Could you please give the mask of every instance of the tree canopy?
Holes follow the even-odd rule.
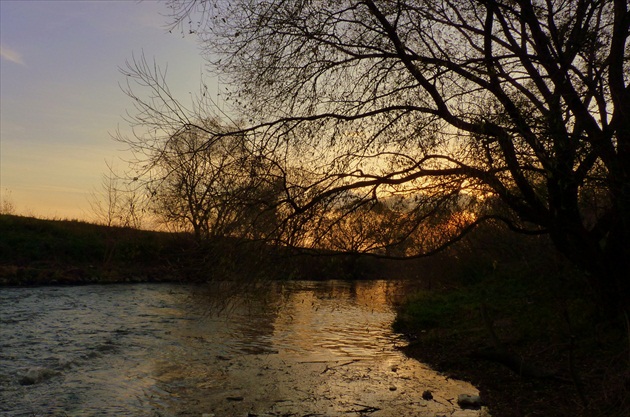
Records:
[[[433,249],[442,247],[484,220],[500,220],[516,231],[549,234],[560,252],[591,275],[593,288],[602,301],[625,307],[630,299],[630,85],[630,15],[627,0],[355,0],[252,1],[170,0],[173,27],[198,36],[210,66],[226,88],[221,93],[243,123],[233,130],[250,138],[253,152],[273,169],[284,189],[278,203],[293,215],[309,213],[322,205],[346,208],[345,213],[376,202],[405,200],[407,215],[400,217],[401,237],[410,236],[438,214],[455,210],[475,212],[444,232],[444,239],[437,239]],[[148,105],[159,114],[182,110]],[[208,138],[226,133],[205,129]],[[180,123],[194,124],[191,118],[177,116]],[[432,248],[420,247],[417,254],[431,252]]]

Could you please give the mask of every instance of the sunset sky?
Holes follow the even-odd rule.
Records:
[[[128,130],[124,117],[127,110],[132,110],[132,103],[119,86],[126,79],[119,71],[132,56],[141,54],[163,66],[168,65],[168,82],[175,95],[183,101],[199,88],[200,74],[205,70],[195,37],[185,37],[179,32],[168,33],[165,3],[154,1],[22,1],[0,0],[0,30],[1,52],[0,83],[0,186],[3,198],[11,202],[17,213],[50,218],[90,219],[89,195],[99,189],[102,176],[107,170],[106,161],[123,166],[117,159],[124,156],[122,145],[110,139],[117,129]]]

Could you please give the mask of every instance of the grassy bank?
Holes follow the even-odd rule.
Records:
[[[198,281],[236,279],[372,279],[416,274],[415,269],[411,264],[385,261],[359,255],[289,249],[256,242],[225,238],[218,238],[201,243],[195,241],[190,234],[149,231],[105,226],[70,220],[47,220],[11,215],[0,215],[0,285],[38,285],[135,282]]]
[[[577,272],[562,263],[544,242],[521,243],[507,253],[497,253],[487,247],[480,253],[472,244],[469,255],[466,250],[457,249],[451,255],[449,285],[418,293],[401,306],[395,327],[410,336],[411,342],[406,353],[456,378],[470,381],[479,388],[495,417],[545,416],[620,417],[630,415],[629,331],[624,320],[614,323],[604,321],[589,296],[588,288]]]
[[[133,281],[164,281],[176,279],[171,263],[176,259],[177,249],[177,242],[173,234],[114,227],[109,227],[69,220],[46,220],[20,216],[0,215],[0,284],[14,285],[71,284],[128,282]]]

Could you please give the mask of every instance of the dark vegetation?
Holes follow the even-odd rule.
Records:
[[[0,215],[0,285],[38,285],[135,282],[201,282],[216,279],[352,279],[385,278],[413,273],[407,265],[385,260],[379,260],[362,255],[325,251],[288,249],[269,245],[264,242],[222,237],[199,241],[190,233],[170,233],[105,226],[70,220],[47,220],[11,215]]]
[[[455,378],[468,380],[480,389],[482,397],[489,406],[493,416],[506,417],[539,416],[578,416],[589,417],[630,415],[630,328],[626,317],[612,323],[597,303],[587,278],[557,252],[548,238],[543,236],[524,238],[497,229],[481,228],[464,241],[434,258],[429,264],[438,267],[427,272],[433,284],[413,296],[400,308],[395,328],[409,336],[410,343],[404,352]]]
[[[38,285],[61,284],[102,283],[140,281],[163,281],[175,278],[171,266],[177,255],[174,238],[171,234],[148,231],[142,231],[119,227],[110,227],[91,224],[70,220],[47,220],[11,215],[0,215],[0,283],[7,285]]]
[[[265,183],[275,198],[254,197],[280,217],[304,218],[305,229],[323,242],[328,232],[362,209],[395,198],[406,199],[389,229],[399,234],[387,237],[386,248],[405,246],[405,256],[422,255],[451,242],[479,224],[499,219],[513,230],[548,235],[556,250],[587,274],[590,289],[611,317],[630,312],[630,13],[627,0],[442,0],[367,0],[288,2],[284,0],[248,1],[170,0],[170,28],[198,38],[211,73],[220,75],[227,112],[221,109],[205,94],[211,90],[204,84],[191,112],[171,95],[163,72],[143,59],[132,61],[125,72],[137,112],[133,124],[150,128],[151,134],[120,139],[139,153],[139,163],[131,178],[142,178],[183,133],[198,132],[203,146],[185,150],[184,155],[195,155],[228,138],[230,143],[242,143],[243,158],[235,166],[249,165],[257,187]],[[415,239],[450,214],[459,212],[477,215],[460,217],[434,239]],[[133,92],[133,86],[143,89],[141,96]]]

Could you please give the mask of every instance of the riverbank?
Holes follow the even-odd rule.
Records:
[[[256,242],[245,242],[232,239],[215,240],[202,245],[191,240],[189,235],[108,227],[73,221],[55,221],[0,214],[0,285],[19,286],[137,282],[195,282],[228,277],[252,281],[262,276],[266,279],[345,279],[408,278],[426,289],[399,308],[396,329],[410,336],[411,342],[405,353],[457,379],[464,379],[478,387],[496,417],[546,416],[609,417],[630,415],[629,327],[626,321],[612,325],[602,321],[588,295],[585,282],[575,278],[576,273],[559,260],[543,239],[503,236],[496,229],[480,230],[449,250],[429,259],[400,262],[390,262],[364,256],[333,253],[294,252]]]
[[[191,234],[162,232],[105,226],[70,220],[48,220],[12,215],[0,215],[0,286],[69,285],[139,282],[202,282],[215,279],[252,281],[258,279],[303,280],[340,279],[374,279],[414,277],[418,271],[414,264],[375,259],[366,255],[291,249],[259,242],[230,238],[215,238],[201,243],[194,240]]]
[[[46,220],[20,216],[0,215],[0,285],[50,285],[137,282],[161,282],[178,280],[178,275],[171,265],[177,253],[173,234],[116,227],[110,227],[69,220]]]
[[[594,306],[578,288],[565,288],[561,281],[544,274],[537,276],[517,273],[507,276],[498,273],[476,283],[442,291],[429,291],[418,295],[400,308],[395,328],[409,336],[410,344],[404,350],[406,354],[453,378],[469,381],[479,389],[482,397],[494,417],[620,417],[630,415],[629,332],[623,323],[610,324],[600,319]]]

